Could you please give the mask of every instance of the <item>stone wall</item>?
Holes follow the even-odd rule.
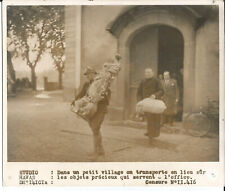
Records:
[[[66,35],[66,60],[63,85],[64,89],[64,99],[67,100],[72,100],[75,94],[75,89],[79,88],[80,80],[80,72],[81,58],[80,60],[81,54],[81,47],[80,49],[81,43],[81,6],[66,6],[65,9],[65,27]]]
[[[196,109],[202,106],[206,106],[208,99],[219,100],[219,34],[218,19],[212,20],[207,20],[201,28],[199,28],[196,34],[196,57],[195,64],[196,62],[195,71],[195,78],[196,78],[195,82],[196,86],[195,97],[195,105]]]
[[[66,63],[65,67],[64,90],[64,100],[70,100],[74,95],[79,86],[84,82],[83,71],[87,65],[99,70],[101,69],[104,62],[109,59],[114,57],[117,52],[117,39],[106,30],[109,23],[117,17],[126,6],[68,6],[65,8],[66,44]],[[79,23],[79,19],[82,24]]]

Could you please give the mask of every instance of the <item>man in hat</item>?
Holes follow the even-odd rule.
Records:
[[[111,94],[110,90],[108,89],[107,93],[104,95],[103,96],[104,98],[100,101],[97,104],[97,110],[96,112],[88,122],[93,134],[94,146],[94,154],[93,156],[94,158],[101,155],[104,155],[104,150],[102,144],[101,132],[100,131],[101,125],[107,112],[107,106],[108,106]],[[75,97],[75,101],[81,98],[86,95],[87,92],[97,73],[93,68],[89,67],[88,66],[85,70],[84,75],[86,76],[87,80],[82,87],[78,93]]]
[[[145,71],[144,76],[145,74],[145,79],[141,81],[141,82],[138,88],[137,95],[137,101],[140,101],[146,98],[160,99],[164,92],[163,89],[161,82],[156,78],[154,77],[154,73],[152,69],[150,68],[146,68]],[[145,135],[149,137],[149,141],[151,145],[153,142],[153,138],[158,137],[160,134],[160,123],[161,115],[159,114],[145,113],[145,114],[147,121],[147,132]]]
[[[92,67],[88,66],[85,70],[83,74],[84,74],[84,75],[87,79],[87,80],[84,84],[80,89],[75,97],[75,101],[81,98],[86,94],[88,89],[90,85],[93,81],[95,76],[96,76],[97,73]]]

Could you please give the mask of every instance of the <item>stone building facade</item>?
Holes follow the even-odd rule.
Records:
[[[100,70],[104,62],[108,59],[113,58],[117,51],[122,57],[121,63],[123,67],[119,75],[112,85],[112,96],[109,108],[109,119],[114,120],[127,119],[133,113],[136,102],[136,93],[138,84],[143,77],[144,68],[149,67],[153,68],[156,75],[161,74],[165,69],[176,74],[182,67],[184,72],[183,77],[183,109],[184,113],[197,110],[202,106],[206,106],[208,99],[219,100],[219,31],[218,6],[212,6],[129,6],[65,6],[65,12],[66,34],[66,62],[64,80],[64,98],[67,100],[72,100],[77,89],[84,81],[82,74],[84,69],[87,65],[91,66],[97,70]]]

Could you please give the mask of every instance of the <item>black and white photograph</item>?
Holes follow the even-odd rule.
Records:
[[[218,5],[67,5],[7,5],[7,12],[7,143],[7,162],[14,162],[219,162],[219,157],[219,10]]]
[[[170,1],[136,0],[34,0],[27,2],[23,0],[5,0],[2,7],[3,79],[3,112],[2,121],[3,167],[3,186],[38,187],[73,186],[130,186],[150,188],[162,187],[169,188],[181,186],[193,188],[199,186],[218,188],[224,184],[224,73],[224,3],[220,0],[176,0]]]

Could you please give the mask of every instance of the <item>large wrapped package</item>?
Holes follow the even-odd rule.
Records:
[[[159,114],[163,113],[166,108],[166,107],[165,103],[161,100],[149,98],[146,98],[137,103],[136,108],[136,112],[139,114],[144,114],[146,111],[146,113]]]
[[[85,96],[80,99],[76,101],[74,105],[72,105],[71,110],[71,111],[75,113],[79,116],[88,121],[94,114],[96,112],[97,108],[97,104],[94,103],[90,101],[90,97],[86,96]]]
[[[117,55],[116,56],[114,60],[110,62],[106,62],[103,66],[102,70],[100,71],[94,79],[89,88],[86,95],[80,99],[76,100],[71,106],[71,111],[75,113],[79,116],[86,120],[90,120],[97,110],[97,103],[103,99],[105,94],[107,93],[109,86],[110,88],[111,83],[115,77],[116,76],[117,76],[119,72],[121,67],[119,61],[121,56]]]

